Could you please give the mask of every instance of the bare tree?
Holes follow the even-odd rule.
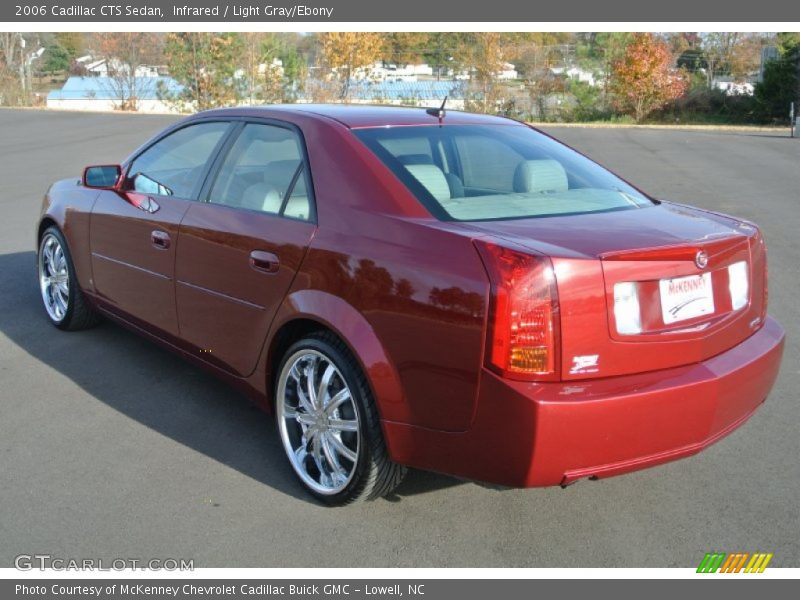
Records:
[[[243,34],[242,68],[245,87],[243,94],[249,104],[255,104],[259,102],[274,103],[281,102],[284,97],[284,77],[283,68],[278,60],[278,42],[277,37],[274,33],[251,32]]]
[[[495,112],[500,98],[501,87],[498,78],[499,73],[503,70],[508,52],[507,38],[496,32],[480,32],[472,34],[464,42],[464,46],[459,50],[466,58],[465,62],[470,67],[470,80],[477,93],[468,101],[467,108],[484,112]]]
[[[29,103],[31,99],[31,88],[32,70],[34,61],[39,58],[43,50],[40,43],[40,34],[33,34],[14,32],[0,32],[0,104],[16,105]]]
[[[163,54],[162,38],[157,34],[138,32],[121,32],[119,33],[96,33],[93,41],[99,57],[105,60],[108,71],[108,91],[113,94],[117,110],[138,110],[140,100],[143,95],[155,94],[157,78],[142,76],[141,66],[162,62]]]

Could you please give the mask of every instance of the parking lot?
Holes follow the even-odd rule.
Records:
[[[638,473],[561,489],[499,490],[413,470],[392,498],[338,509],[325,509],[306,496],[294,479],[271,420],[213,377],[116,325],[106,323],[88,332],[62,333],[50,326],[40,305],[35,272],[35,224],[42,195],[52,180],[79,174],[83,165],[121,162],[129,152],[175,117],[0,110],[0,567],[10,567],[18,554],[44,553],[65,558],[193,558],[196,567],[367,567],[414,566],[639,567],[696,566],[707,551],[774,552],[773,566],[800,566],[800,367],[797,360],[800,335],[800,141],[769,132],[703,131],[547,127],[550,132],[658,197],[730,213],[759,222],[769,245],[770,311],[788,330],[782,373],[769,400],[744,427],[698,456]]]

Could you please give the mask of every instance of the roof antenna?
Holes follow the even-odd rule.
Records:
[[[449,96],[445,96],[441,105],[439,108],[427,108],[426,113],[430,115],[438,118],[440,127],[443,123],[443,120],[446,115],[445,107],[448,97]]]

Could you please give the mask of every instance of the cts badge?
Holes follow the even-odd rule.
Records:
[[[595,354],[596,355],[588,355],[574,356],[572,360],[572,366],[570,370],[570,374],[593,373],[598,371],[598,365],[599,355]]]

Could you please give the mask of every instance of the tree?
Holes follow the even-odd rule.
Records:
[[[459,70],[463,65],[460,54],[460,49],[466,47],[464,39],[470,34],[460,33],[434,32],[428,34],[427,41],[427,47],[423,53],[423,57],[427,64],[431,66],[438,79],[450,69]]]
[[[507,43],[506,60],[513,62],[520,77],[526,80],[533,80],[556,65],[572,64],[576,49],[575,41],[571,34],[559,33],[526,33],[524,34],[504,34],[512,36]]]
[[[286,101],[294,100],[299,92],[303,91],[308,73],[308,66],[306,61],[300,54],[295,46],[287,46],[281,53],[281,59],[283,63],[284,92]]]
[[[429,37],[429,33],[419,32],[394,32],[386,35],[383,50],[383,57],[384,62],[401,66],[421,62],[425,60],[424,56]]]
[[[22,52],[19,33],[14,32],[0,32],[0,105],[12,105],[18,103],[23,97],[23,89],[22,80],[19,76],[19,67],[22,63]]]
[[[782,55],[788,54],[793,52],[800,47],[800,32],[781,32],[776,34],[776,41],[779,50]]]
[[[13,72],[16,70],[22,59],[23,52],[20,41],[21,35],[15,32],[0,32],[0,68],[6,71]]]
[[[70,61],[72,61],[81,56],[84,52],[86,45],[84,34],[80,32],[60,32],[55,34],[55,42],[64,49],[69,57]]]
[[[585,67],[593,64],[599,70],[602,78],[602,84],[601,111],[607,111],[610,107],[610,95],[612,66],[624,56],[627,47],[633,39],[633,34],[628,32],[597,32],[588,35],[588,44],[579,46],[577,53]]]
[[[143,94],[152,94],[155,90],[155,78],[137,76],[137,72],[142,65],[157,63],[162,61],[162,38],[155,33],[131,32],[120,32],[118,33],[94,33],[93,44],[96,48],[97,56],[105,60],[108,68],[108,86],[115,99],[116,109],[136,111],[139,107],[139,100]]]
[[[689,72],[694,73],[703,70],[707,70],[708,66],[705,56],[702,50],[698,48],[686,48],[678,57],[676,61],[677,67],[687,70]]]
[[[351,80],[359,69],[364,69],[373,64],[380,58],[383,46],[383,38],[381,34],[369,32],[328,32],[319,34],[319,40],[323,59],[326,66],[334,71],[335,76],[339,83],[339,98],[344,99],[348,98]]]
[[[612,67],[612,90],[620,109],[634,116],[636,121],[640,122],[654,110],[683,95],[688,85],[685,73],[672,69],[672,57],[669,49],[665,43],[649,33],[636,33],[626,49],[623,57],[615,62]]]
[[[764,66],[763,80],[755,85],[754,95],[758,112],[764,120],[787,122],[789,116],[790,104],[795,101],[795,111],[800,110],[800,78],[798,74],[798,58],[795,53],[800,53],[800,46],[798,49],[769,62]]]
[[[259,32],[242,33],[243,43],[243,60],[241,73],[245,84],[244,95],[249,104],[254,104],[258,101],[272,103],[279,102],[282,97],[281,89],[282,85],[281,73],[274,62],[277,54],[273,38],[274,34]]]
[[[764,40],[761,35],[738,32],[717,32],[706,34],[703,39],[703,47],[707,68],[706,72],[708,87],[712,86],[716,77],[720,75],[726,75],[736,80],[744,80],[753,73],[757,71],[760,63],[761,49],[764,44]]]
[[[760,65],[762,49],[765,44],[765,39],[759,34],[746,34],[740,37],[738,43],[733,47],[729,61],[729,72],[732,78],[737,81],[745,81],[750,77],[758,73]]]
[[[46,73],[52,73],[62,71],[66,71],[70,68],[71,60],[69,54],[63,47],[55,42],[47,47],[41,58],[40,70]]]
[[[35,34],[24,34],[16,32],[0,32],[0,104],[11,105],[29,104],[30,99],[29,90],[30,65],[31,51],[39,44],[33,41],[39,37]]]
[[[238,33],[182,32],[168,34],[165,47],[168,67],[171,75],[183,88],[179,94],[171,94],[162,87],[159,92],[160,97],[181,109],[202,110],[219,107],[236,105],[243,97],[242,83],[235,76],[242,59],[244,47],[243,39]]]
[[[500,86],[498,80],[498,75],[503,69],[506,60],[508,39],[498,32],[481,32],[470,34],[463,49],[465,61],[471,72],[471,80],[475,85],[476,90],[473,96],[468,99],[467,108],[484,112],[494,112],[500,99]]]

